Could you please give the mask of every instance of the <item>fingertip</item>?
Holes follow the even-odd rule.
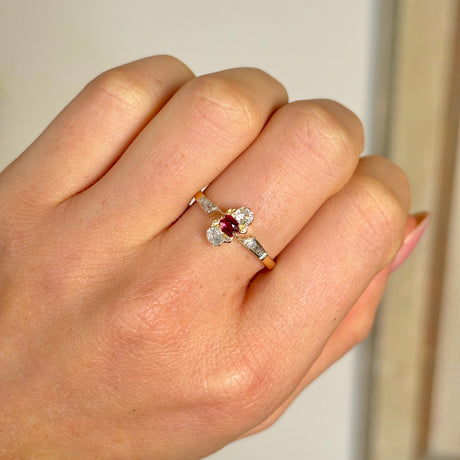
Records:
[[[401,246],[390,266],[390,271],[391,273],[395,271],[403,264],[413,251],[418,244],[421,238],[427,229],[430,219],[430,214],[424,211],[410,215],[408,217],[404,234],[404,238]]]

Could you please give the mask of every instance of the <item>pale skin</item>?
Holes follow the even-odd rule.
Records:
[[[89,83],[37,139],[17,160],[0,175],[0,458],[53,458],[196,459],[206,456],[235,439],[262,430],[274,422],[302,389],[368,334],[393,261],[407,233],[418,224],[409,214],[410,195],[407,177],[396,165],[380,157],[359,158],[363,145],[362,125],[355,115],[340,104],[326,100],[289,102],[284,86],[263,71],[250,68],[232,69],[197,77],[181,62],[169,56],[154,56],[108,71]],[[206,194],[223,209],[248,206],[256,217],[250,229],[278,264],[270,271],[237,241],[214,248],[205,237],[211,219],[195,204],[189,207],[190,198],[209,183]]]

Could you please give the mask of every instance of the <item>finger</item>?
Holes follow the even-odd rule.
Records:
[[[407,216],[403,242],[393,260],[372,280],[358,300],[333,333],[318,358],[308,372],[305,386],[357,344],[365,339],[369,334],[373,325],[376,312],[389,275],[395,271],[412,252],[424,231],[428,222],[428,214],[424,212]],[[410,250],[406,247],[410,241]]]
[[[85,213],[97,217],[103,212],[108,226],[113,229],[115,220],[118,232],[129,235],[132,242],[148,240],[176,220],[187,206],[195,192],[206,185],[223,170],[254,140],[273,111],[288,100],[286,91],[280,83],[261,70],[245,68],[228,70],[199,77],[188,82],[177,92],[130,146],[114,167],[96,184],[81,196]],[[119,218],[120,214],[125,217],[122,223]]]
[[[376,309],[385,285],[389,270],[387,268],[374,278],[342,322],[334,332],[321,353],[318,358],[292,392],[282,404],[261,423],[243,435],[245,437],[262,431],[273,425],[301,392],[321,373],[341,356],[349,350],[347,344],[354,332],[365,334],[358,328],[364,324],[364,320],[369,318]],[[355,316],[358,324],[353,324],[349,335],[342,327],[342,324],[349,321],[349,316]],[[357,318],[362,315],[367,318]]]
[[[4,173],[8,179],[10,189],[12,182],[19,193],[25,193],[29,201],[58,202],[86,188],[99,179],[118,158],[138,133],[180,86],[193,77],[193,73],[181,62],[170,56],[154,56],[130,63],[110,70],[100,75],[86,86],[52,122],[42,134]]]
[[[275,271],[259,273],[249,287],[241,319],[241,335],[240,342],[250,368],[254,368],[259,380],[263,380],[267,396],[265,409],[270,413],[292,393],[315,361],[331,335],[377,273],[383,269],[395,255],[401,244],[407,214],[410,203],[408,183],[404,173],[385,159],[378,157],[364,157],[349,183],[337,194],[328,200],[281,254]]]
[[[393,265],[389,264],[380,272],[373,279],[331,336],[319,356],[302,379],[292,394],[263,422],[243,435],[248,436],[264,430],[273,424],[284,412],[298,395],[314,380],[323,372],[349,351],[356,345],[367,337],[373,325],[377,309]],[[418,220],[409,214],[405,227],[404,238],[418,225]]]
[[[256,141],[215,180],[206,189],[206,195],[223,210],[246,206],[254,212],[254,221],[249,227],[247,234],[256,236],[271,257],[275,257],[297,233],[327,198],[335,193],[348,181],[356,166],[363,143],[362,127],[357,117],[350,111],[334,101],[318,100],[294,102],[283,107],[274,114]],[[189,246],[189,251],[197,251],[189,256],[203,264],[202,270],[211,282],[222,282],[222,267],[225,266],[226,280],[232,280],[232,288],[240,290],[263,265],[249,250],[240,245],[237,241],[216,248],[206,241],[206,229],[212,221],[199,206],[194,204],[168,232],[165,239],[172,241],[171,246],[177,245],[177,241],[190,240],[190,229],[194,229],[194,237]]]

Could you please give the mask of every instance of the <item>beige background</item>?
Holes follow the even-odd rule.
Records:
[[[173,54],[185,62],[198,74],[235,66],[259,66],[282,81],[288,89],[291,99],[325,97],[337,99],[357,112],[364,122],[368,139],[374,62],[373,57],[377,0],[294,0],[281,2],[272,0],[218,2],[209,0],[181,1],[113,1],[81,0],[77,2],[58,0],[0,0],[0,170],[4,167],[32,141],[70,98],[90,79],[107,68],[147,55],[164,53]],[[350,354],[314,383],[295,403],[275,427],[260,435],[237,442],[213,456],[213,460],[236,459],[276,459],[355,460],[361,437],[362,388],[361,349]]]

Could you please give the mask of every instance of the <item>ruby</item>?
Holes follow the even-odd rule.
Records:
[[[219,224],[222,231],[224,233],[228,236],[231,237],[233,233],[239,231],[239,225],[238,223],[233,216],[226,214],[219,222]]]

